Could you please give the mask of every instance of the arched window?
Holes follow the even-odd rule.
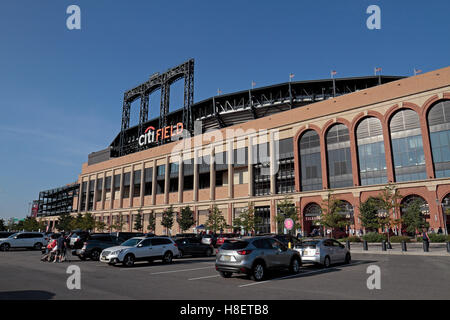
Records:
[[[421,196],[415,195],[410,195],[402,199],[401,206],[401,214],[403,215],[407,210],[410,204],[414,202],[414,201],[418,201],[421,203],[421,207],[422,215],[427,216],[429,216],[429,207],[427,202]]]
[[[304,230],[304,234],[305,236],[312,235],[319,235],[320,233],[320,227],[317,223],[320,218],[320,217],[322,210],[320,206],[316,203],[308,203],[310,204],[306,205],[303,211]]]
[[[339,188],[348,187],[353,185],[352,168],[350,146],[350,138],[348,128],[342,124],[336,124],[329,129],[326,135],[328,166],[328,172],[330,188]]]
[[[392,145],[395,179],[397,182],[418,180],[425,180],[426,178],[425,158],[423,148],[419,117],[415,111],[409,109],[405,109],[396,113],[390,120],[390,129]]]
[[[385,154],[383,134],[381,121],[374,117],[369,117],[361,121],[357,126],[356,135],[358,150],[358,154],[360,175],[361,185],[367,185],[382,184],[387,182],[387,176],[386,172],[387,170],[385,158]]]
[[[302,136],[299,142],[301,174],[301,191],[318,190],[322,190],[322,170],[321,165],[320,142],[320,138],[318,134],[313,130],[307,130]]]
[[[431,145],[436,178],[450,177],[450,99],[445,101],[442,101],[433,106],[428,113],[428,123],[430,135]]]

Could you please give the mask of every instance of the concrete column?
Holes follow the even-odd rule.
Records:
[[[140,199],[139,203],[141,208],[144,204],[144,198],[145,182],[144,177],[145,169],[144,162],[141,162],[141,169],[140,186]]]
[[[197,161],[198,154],[198,150],[194,150],[194,172],[193,195],[193,200],[194,202],[198,201],[199,179],[198,170],[198,159]]]
[[[248,188],[249,196],[254,196],[253,179],[254,179],[253,176],[253,145],[255,137],[249,137],[248,150],[248,171],[249,181]]]
[[[86,191],[86,200],[84,208],[83,208],[86,213],[88,210],[89,199],[90,181],[90,176],[88,176]]]
[[[183,158],[183,154],[180,154],[179,162],[179,166],[178,185],[178,201],[179,203],[183,203],[184,182],[184,173]]]
[[[93,211],[96,211],[97,209],[97,193],[98,185],[97,187],[98,181],[98,172],[95,176],[94,187],[94,193],[93,198],[94,196],[93,203]]]
[[[277,201],[274,199],[271,200],[270,209],[270,232],[273,233],[277,233],[277,224],[276,220],[277,214]]]
[[[165,167],[165,179],[164,183],[165,187],[164,194],[164,203],[167,204],[169,203],[169,195],[170,177],[169,173],[170,171],[170,167],[169,156],[166,156]]]
[[[124,169],[122,166],[120,176],[120,184],[119,201],[119,208],[123,208],[123,187],[124,183],[123,179],[124,175]]]
[[[84,179],[80,178],[80,184],[78,197],[77,202],[78,203],[77,208],[77,212],[81,212],[81,203],[82,193],[83,189],[82,191],[83,180]]]
[[[327,171],[327,157],[326,140],[323,132],[320,135],[320,144],[321,160],[322,180],[323,189],[328,189],[329,185]]]
[[[129,207],[133,207],[133,202],[134,184],[134,165],[131,166],[130,179],[129,196]]]
[[[102,187],[101,204],[101,210],[102,210],[106,209],[104,208],[106,192],[105,190],[106,184],[106,170],[103,174]]]
[[[233,165],[234,155],[233,147],[233,143],[232,141],[227,143],[227,151],[228,171],[228,198],[232,199],[234,195],[234,169]]]
[[[216,179],[215,162],[215,150],[214,146],[211,147],[210,156],[210,200],[215,200]]]
[[[275,147],[275,136],[273,132],[270,132],[269,137],[269,142],[270,162],[270,192],[272,195],[276,194],[276,174],[278,170],[278,166]]]
[[[156,201],[156,186],[157,168],[157,161],[153,159],[152,179],[152,205],[155,205]]]
[[[111,188],[110,204],[110,208],[108,208],[112,211],[115,198],[114,186],[115,182],[115,177],[114,170],[112,170],[111,183],[110,190]]]

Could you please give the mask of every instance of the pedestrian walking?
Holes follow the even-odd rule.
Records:
[[[439,234],[443,234],[443,231],[441,227],[439,227],[438,230],[437,234],[438,233]]]
[[[422,239],[424,245],[425,251],[429,252],[428,251],[430,239],[426,228],[423,228]]]
[[[63,235],[62,235],[57,239],[57,243],[56,248],[57,246],[55,260],[52,262],[56,263],[59,259],[59,262],[62,262],[64,250],[66,243],[65,239]]]

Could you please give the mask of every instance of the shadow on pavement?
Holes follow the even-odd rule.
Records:
[[[0,292],[0,300],[47,300],[52,299],[55,295],[54,293],[46,291],[36,290],[26,290],[22,291],[12,291]]]

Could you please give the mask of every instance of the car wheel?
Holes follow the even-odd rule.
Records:
[[[256,262],[253,267],[251,273],[252,278],[256,281],[260,281],[264,280],[266,270],[264,264],[261,262]]]
[[[344,263],[347,264],[349,264],[351,261],[351,257],[350,253],[347,253],[345,259]]]
[[[168,251],[164,254],[163,261],[165,263],[171,263],[173,258],[173,256],[172,252]]]
[[[213,252],[212,251],[211,247],[210,249],[209,247],[206,251],[206,253],[205,253],[207,257],[211,257]]]
[[[99,261],[101,253],[99,250],[93,250],[91,254],[91,260],[95,261]]]
[[[324,260],[324,266],[325,268],[329,268],[331,265],[331,260],[329,256],[326,256]]]
[[[42,243],[36,243],[33,247],[34,250],[41,250],[42,248]]]
[[[123,265],[127,267],[131,267],[133,266],[135,261],[135,257],[131,254],[127,254],[129,255],[126,255],[123,261]]]
[[[301,264],[301,260],[297,257],[293,257],[290,264],[289,269],[290,272],[294,274],[298,274],[300,271]]]
[[[220,271],[219,274],[224,278],[229,278],[233,275],[232,274],[231,272],[226,272]]]
[[[0,248],[1,251],[9,251],[10,247],[10,245],[6,243],[5,243],[1,245]]]

